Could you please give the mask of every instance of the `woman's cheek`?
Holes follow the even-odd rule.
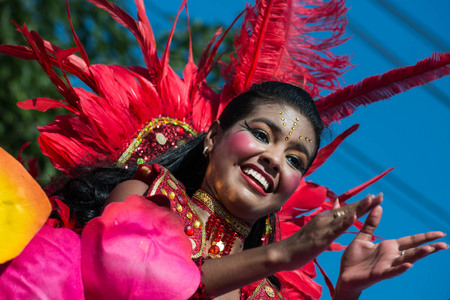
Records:
[[[255,152],[259,148],[258,141],[246,131],[241,131],[232,135],[229,139],[228,143],[226,143],[228,153],[232,153],[238,156],[245,157]]]
[[[282,184],[282,189],[287,192],[289,193],[289,197],[293,194],[299,185],[301,181],[302,176],[301,172],[292,171],[288,176],[284,176]]]

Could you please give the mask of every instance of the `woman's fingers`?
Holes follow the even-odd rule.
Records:
[[[410,263],[404,263],[397,266],[389,268],[383,272],[382,277],[381,275],[381,280],[390,279],[388,278],[393,278],[402,274],[412,267],[413,265]]]
[[[440,231],[432,231],[434,232],[430,232],[418,234],[397,239],[398,244],[399,246],[399,250],[404,250],[417,247],[425,243],[430,242],[439,238],[445,237],[445,233],[444,233]]]
[[[340,204],[339,200],[340,199],[336,198],[332,208],[333,210],[338,209],[341,207]]]
[[[401,251],[398,258],[394,260],[393,265],[396,266],[405,263],[414,263],[432,253],[435,253],[441,250],[444,250],[448,248],[447,244],[443,242],[434,243],[415,248],[413,248]]]
[[[356,239],[367,241],[371,241],[373,235],[375,230],[379,224],[382,214],[382,207],[378,205],[372,209],[366,219],[362,228],[358,234],[357,233]]]

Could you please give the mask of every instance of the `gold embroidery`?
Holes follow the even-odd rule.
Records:
[[[167,173],[167,171],[168,170],[164,169],[164,172],[162,176],[156,181],[154,186],[150,193],[150,197],[151,196],[155,195],[158,188],[161,183],[164,179]]]
[[[197,215],[197,219],[199,220],[201,228],[201,243],[200,250],[196,253],[191,255],[192,260],[193,259],[198,258],[203,255],[204,247],[205,249],[206,240],[206,236],[205,225],[204,227],[200,219],[196,213],[189,200],[187,203],[187,204],[191,211],[196,215]]]
[[[178,188],[175,182],[170,179],[168,179],[168,181],[167,181],[169,186],[173,189],[176,190],[178,190]]]

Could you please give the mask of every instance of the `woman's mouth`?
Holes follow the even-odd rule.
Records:
[[[263,189],[265,193],[268,193],[270,190],[270,186],[271,186],[267,179],[260,173],[254,169],[252,168],[247,167],[242,169],[243,173],[250,177]]]

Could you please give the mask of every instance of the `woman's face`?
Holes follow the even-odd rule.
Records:
[[[205,140],[205,145],[209,147],[207,152],[210,160],[203,183],[202,188],[220,200],[225,207],[234,215],[250,223],[281,208],[298,186],[306,168],[314,154],[317,142],[312,123],[296,109],[286,105],[276,104],[267,104],[257,107],[247,118],[240,120],[224,133],[217,122],[213,124]]]

